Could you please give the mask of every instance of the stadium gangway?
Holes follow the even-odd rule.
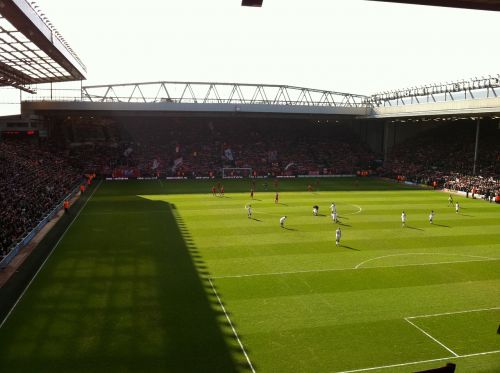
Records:
[[[367,96],[339,92],[284,85],[229,83],[201,82],[183,82],[161,81],[155,82],[86,86],[82,87],[82,97],[83,101],[100,102],[132,102],[153,103],[157,102],[178,103],[227,104],[257,104],[280,105],[296,105],[334,107],[367,107]]]

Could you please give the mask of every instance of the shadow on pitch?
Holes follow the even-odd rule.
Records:
[[[416,230],[423,231],[425,230],[423,229],[411,226],[407,226],[409,225],[405,226],[405,228]]]
[[[283,229],[291,231],[297,231],[297,229],[286,227],[282,227]]]
[[[249,366],[223,311],[216,294],[224,301],[224,293],[214,291],[206,265],[196,246],[187,226],[172,204],[124,194],[119,203],[101,197],[117,192],[102,188],[89,205],[97,209],[113,209],[113,217],[109,220],[106,215],[89,219],[83,217],[74,224],[79,234],[68,234],[64,239],[66,250],[58,250],[44,268],[45,280],[37,277],[37,286],[42,291],[34,291],[22,298],[28,305],[17,318],[33,316],[33,320],[42,320],[29,324],[29,333],[16,334],[16,324],[12,323],[0,333],[0,346],[7,346],[16,354],[10,354],[2,347],[1,372],[69,372],[73,371],[90,372],[249,372]],[[50,251],[63,232],[59,230],[58,237],[46,236],[52,239]],[[30,352],[22,356],[17,352],[28,346]],[[71,221],[65,215],[60,222]],[[131,209],[141,214],[127,214]],[[0,297],[0,310],[5,299]],[[101,231],[94,231],[98,227],[106,227]],[[141,230],[145,225],[149,230]]]
[[[252,217],[252,218],[249,219],[252,220],[259,222],[262,222],[262,220]]]
[[[344,223],[343,223],[339,221],[336,223],[342,226],[351,227],[351,225]]]
[[[349,246],[340,244],[339,247],[343,248],[347,248],[347,249],[356,251],[360,251],[360,250]]]
[[[434,223],[431,225],[437,226],[450,228],[450,226],[448,225]]]
[[[195,243],[188,227],[174,205],[163,201],[147,201],[152,206],[154,204],[162,206],[166,213],[158,230],[162,232],[159,236],[161,241],[156,244],[163,249],[158,251],[157,258],[151,258],[156,267],[153,277],[157,277],[156,286],[151,292],[154,296],[154,300],[161,305],[161,315],[165,345],[163,347],[162,357],[166,362],[167,371],[199,372],[203,371],[224,372],[245,372],[250,370],[243,353],[221,306],[224,302],[224,294],[218,290],[216,280],[212,280],[206,264]],[[137,341],[147,340],[147,336],[137,336]],[[193,351],[196,351],[196,358],[193,358]],[[245,336],[239,335],[240,340]]]

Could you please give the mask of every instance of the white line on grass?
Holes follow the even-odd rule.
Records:
[[[500,310],[500,307],[494,307],[490,308],[476,309],[470,310],[458,311],[442,313],[433,314],[421,315],[406,317],[406,319],[424,318],[440,316],[446,315],[457,314],[466,313],[477,312],[493,310]]]
[[[51,250],[48,255],[23,291],[10,310],[3,320],[0,325],[0,330],[24,295],[30,286],[44,266],[66,234],[70,228],[80,215],[80,214],[84,209],[87,204],[93,196],[103,181],[101,180],[88,199],[87,199],[82,207],[67,227],[59,239]]]
[[[218,302],[224,313],[226,318],[229,323],[234,335],[235,336],[240,347],[245,357],[252,372],[255,373],[255,370],[245,349],[240,339],[228,314],[227,313],[225,308],[215,288],[211,279],[209,277],[209,281],[215,296],[216,296]]]
[[[455,359],[466,358],[470,357],[486,355],[491,354],[495,354],[500,352],[500,350],[496,350],[494,351],[490,351],[478,353],[469,354],[465,355],[453,356],[442,358],[433,359],[410,362],[398,364],[389,365],[381,366],[366,368],[350,370],[335,372],[338,373],[351,373],[368,371],[385,369],[399,367],[413,365],[427,363]]]
[[[407,318],[405,318],[405,322],[406,321],[416,328],[431,339],[444,348],[451,353],[452,353],[455,357],[460,356],[441,342],[435,338],[429,333],[424,330],[412,322]]]
[[[355,266],[354,268],[357,269],[362,266],[362,265],[371,261],[372,261],[389,257],[403,256],[422,255],[431,255],[454,256],[458,256],[476,258],[492,260],[494,260],[494,258],[489,257],[470,255],[458,254],[434,253],[430,252],[432,253],[410,253],[394,254],[381,256],[369,259],[362,262]]]
[[[362,210],[361,206],[353,204],[353,206],[357,207],[358,209],[358,211],[351,213],[346,213],[349,214],[357,214],[361,212],[362,212]]]
[[[476,262],[491,261],[495,261],[500,260],[499,258],[493,258],[489,259],[479,259],[475,260],[459,261],[454,261],[434,262],[428,263],[406,264],[387,266],[380,266],[357,268],[336,268],[312,270],[287,271],[283,272],[256,273],[253,274],[213,276],[210,278],[215,279],[238,278],[250,277],[269,276],[274,276],[294,274],[307,273],[331,272],[340,271],[365,270],[371,269],[404,267],[415,266],[437,265],[444,264],[465,263]]]

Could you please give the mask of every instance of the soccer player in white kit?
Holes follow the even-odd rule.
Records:
[[[280,224],[281,228],[284,228],[284,224],[287,218],[287,216],[284,216],[280,218]]]
[[[334,222],[336,223],[338,222],[337,213],[336,211],[332,211],[331,215]]]
[[[330,211],[331,209],[332,213],[335,212],[335,213],[337,212],[336,205],[333,201],[330,207]]]
[[[460,206],[458,202],[456,202],[455,207],[456,212],[458,215],[459,212]]]
[[[406,214],[403,210],[401,216],[401,218],[402,226],[405,227],[406,221]]]
[[[339,246],[341,237],[341,231],[340,226],[338,229],[337,227],[336,234],[336,246]]]
[[[314,207],[313,205],[313,215],[316,216],[318,215],[318,212],[319,208],[316,204]]]
[[[246,207],[248,215],[248,218],[251,218],[252,216],[252,209],[251,205],[247,205]]]
[[[434,214],[435,214],[433,210],[432,209],[429,215],[429,223],[432,224],[433,224],[433,220]]]

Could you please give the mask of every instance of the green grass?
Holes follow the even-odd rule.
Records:
[[[496,372],[500,370],[500,334],[496,334],[500,319],[500,206],[458,197],[462,209],[460,215],[447,205],[447,194],[390,183],[383,180],[323,179],[315,192],[306,192],[306,185],[314,180],[281,180],[279,205],[274,203],[274,186],[264,193],[262,180],[257,181],[255,200],[249,200],[250,182],[238,180],[224,181],[225,198],[210,195],[211,182],[105,182],[97,190],[0,330],[0,372],[62,371],[131,372],[140,371],[205,372],[250,371],[248,362],[228,320],[228,316],[256,372],[334,372],[382,367],[368,372],[409,372],[441,366],[454,361],[458,372]],[[335,228],[327,209],[333,200],[337,204],[343,235],[340,248],[335,246]],[[408,214],[407,228],[401,228],[400,215],[403,208]],[[248,219],[244,206],[251,202],[255,219]],[[286,230],[279,227],[279,216],[288,215]],[[312,206],[318,204],[322,216],[312,217]],[[433,226],[426,220],[431,209],[436,212]]]

